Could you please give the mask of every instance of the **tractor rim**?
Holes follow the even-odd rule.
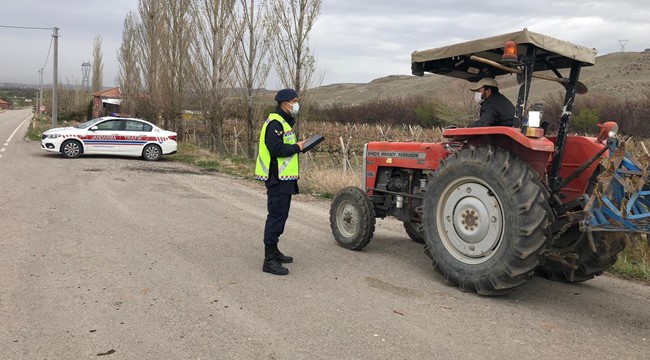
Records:
[[[477,177],[464,177],[458,179],[446,187],[443,191],[442,197],[437,209],[437,223],[444,225],[437,228],[443,244],[450,254],[460,261],[467,264],[480,264],[486,262],[495,254],[502,242],[504,219],[501,203],[494,193],[486,183]]]
[[[349,238],[354,237],[357,233],[359,229],[360,218],[360,214],[358,209],[352,202],[348,201],[343,201],[339,206],[337,210],[337,226],[342,235]]]

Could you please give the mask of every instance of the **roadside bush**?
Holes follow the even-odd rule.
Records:
[[[326,122],[337,122],[359,124],[363,123],[376,124],[398,124],[417,125],[418,121],[414,110],[424,101],[420,98],[401,98],[397,97],[372,101],[367,103],[350,105],[338,103],[326,108],[313,109],[313,117]]]
[[[639,137],[650,137],[650,92],[646,92],[639,99],[621,99],[610,96],[599,95],[583,96],[578,96],[573,108],[572,119],[569,132],[593,133],[598,130],[594,125],[599,122],[614,121],[619,124],[620,133],[626,135],[633,135]],[[564,94],[557,92],[545,97],[542,102],[545,107],[543,119],[550,123],[550,133],[557,133],[564,106]]]
[[[401,98],[389,98],[361,104],[334,104],[328,107],[315,107],[310,118],[319,121],[358,124],[397,125],[417,125],[430,128],[446,126],[450,124],[459,125],[464,125],[467,117],[457,115],[465,112],[448,105],[438,98],[429,99],[422,97],[403,97]]]
[[[415,108],[414,112],[419,125],[425,127],[444,127],[448,125],[448,120],[452,117],[448,109],[440,101],[434,100],[426,100]]]
[[[572,119],[571,128],[575,131],[579,133],[586,134],[591,134],[596,133],[598,129],[596,125],[599,119],[598,115],[596,111],[590,108],[582,108],[578,113],[573,115]]]

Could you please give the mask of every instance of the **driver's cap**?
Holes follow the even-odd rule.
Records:
[[[492,78],[483,78],[478,81],[479,82],[473,83],[471,83],[469,89],[472,91],[476,91],[480,89],[481,87],[486,86],[490,86],[498,88],[498,83]]]

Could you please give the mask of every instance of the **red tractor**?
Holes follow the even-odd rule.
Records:
[[[425,251],[433,261],[434,268],[448,283],[482,295],[502,294],[529,281],[535,273],[554,280],[580,282],[594,278],[614,264],[625,245],[621,236],[608,236],[617,233],[650,233],[650,191],[647,168],[625,153],[624,146],[614,138],[618,127],[614,122],[603,123],[598,137],[567,136],[575,96],[588,90],[578,79],[581,67],[594,65],[596,51],[523,29],[523,31],[412,53],[412,74],[420,76],[427,72],[473,81],[515,73],[520,87],[512,127],[503,126],[447,129],[442,135],[449,141],[438,143],[398,142],[371,142],[364,146],[364,188],[348,187],[339,192],[333,201],[330,212],[331,229],[339,246],[359,251],[371,241],[375,227],[375,219],[392,216],[402,221],[410,238],[425,245]],[[557,136],[546,138],[537,121],[527,121],[525,112],[532,78],[556,81],[566,88],[565,102]],[[560,69],[570,69],[568,79],[561,76]],[[600,165],[609,157],[609,170]]]

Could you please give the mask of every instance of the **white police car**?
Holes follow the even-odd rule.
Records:
[[[54,128],[42,133],[41,147],[44,151],[61,153],[65,158],[75,158],[83,154],[94,154],[132,156],[142,157],[146,160],[151,161],[159,160],[162,155],[174,154],[177,150],[177,133],[164,130],[146,121],[139,119],[111,117],[102,117],[85,122],[75,127]]]

